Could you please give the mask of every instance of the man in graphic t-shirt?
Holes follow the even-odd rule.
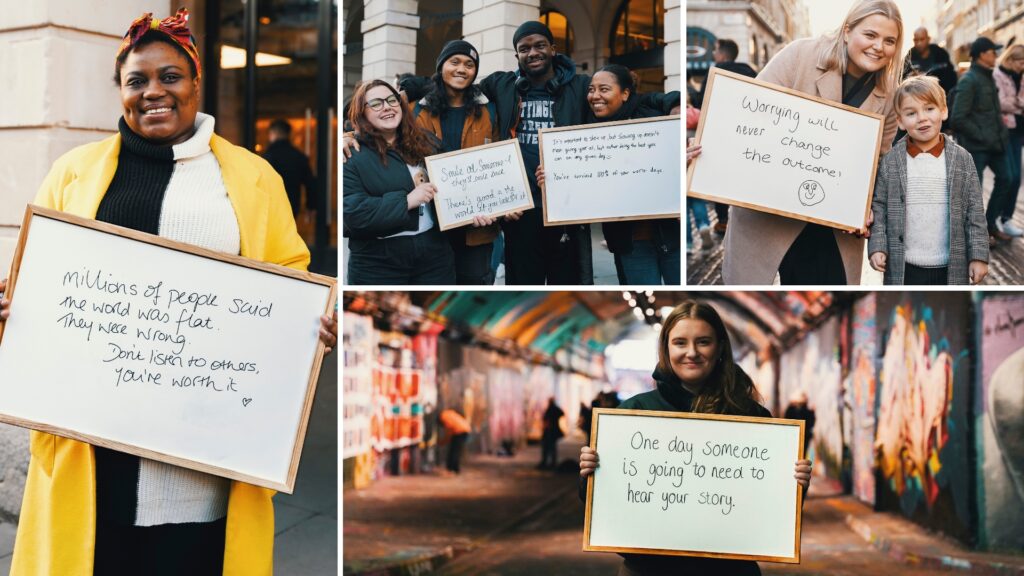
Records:
[[[524,211],[518,220],[505,219],[502,224],[505,231],[506,284],[514,285],[575,284],[593,284],[593,274],[589,225],[543,226],[543,201],[534,176],[539,162],[539,130],[543,128],[579,125],[584,123],[588,109],[586,98],[590,80],[588,75],[576,74],[576,66],[570,58],[557,53],[550,28],[538,21],[527,21],[517,29],[512,39],[519,66],[515,72],[494,72],[480,82],[481,91],[495,106],[498,119],[498,139],[516,138],[519,142],[534,201],[535,209]],[[641,102],[668,115],[680,102],[679,92],[666,94],[643,94]],[[411,101],[421,97],[427,85],[425,79],[411,78],[402,81],[401,86]]]

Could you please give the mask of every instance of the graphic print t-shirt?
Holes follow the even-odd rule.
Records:
[[[542,129],[554,127],[553,108],[554,99],[544,87],[532,87],[524,96],[520,104],[520,119],[516,132],[528,177],[535,196],[540,193],[536,183],[535,173],[540,161],[538,132]]]

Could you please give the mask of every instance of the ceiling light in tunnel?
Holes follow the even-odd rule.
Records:
[[[624,300],[628,301],[633,298],[632,297],[631,294],[627,291],[625,291],[622,293]]]
[[[647,290],[646,292],[645,290],[645,295],[649,297],[652,297],[654,293],[653,294],[653,290]]]
[[[637,302],[635,299],[631,299],[630,298],[629,303],[630,306],[635,308],[637,304]]]
[[[655,301],[655,297],[652,295],[648,295],[647,297],[647,301],[649,304],[653,304]]]
[[[656,323],[652,325],[652,327],[655,332],[660,332],[662,328],[662,326],[660,323]]]
[[[642,320],[643,318],[643,313],[641,309],[637,308],[633,308],[633,312],[636,317],[637,315],[637,318]]]
[[[648,316],[652,316],[654,315],[654,311],[652,308],[649,308],[645,309],[645,315]]]

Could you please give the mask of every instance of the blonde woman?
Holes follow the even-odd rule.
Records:
[[[897,129],[892,97],[903,69],[902,55],[898,53],[903,41],[903,25],[899,9],[892,0],[862,0],[852,7],[843,22],[835,32],[821,37],[796,40],[779,52],[758,75],[758,79],[885,116],[881,153],[887,153]],[[734,206],[726,234],[723,276],[726,284],[748,284],[771,285],[777,271],[783,284],[833,285],[842,284],[859,284],[864,254],[863,235],[852,235],[827,227]],[[864,234],[871,223],[869,217]]]
[[[1022,87],[1021,78],[1024,71],[1024,45],[1011,45],[1002,55],[992,75],[997,87],[1001,111],[1008,130],[1008,142],[1007,153],[1009,173],[1008,186],[1009,196],[1005,202],[1002,212],[996,219],[996,227],[1009,236],[1018,237],[1024,234],[1024,230],[1012,224],[1011,220],[1014,210],[1021,181],[1022,145],[1024,141],[1024,91]]]

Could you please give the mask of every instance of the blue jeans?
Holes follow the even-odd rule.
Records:
[[[620,269],[627,285],[680,285],[681,272],[680,267],[680,259],[681,255],[679,250],[664,251],[649,240],[633,240],[632,245],[632,251],[627,254],[615,254],[616,269]]]
[[[1012,129],[1009,133],[1009,143],[1007,152],[1007,156],[1009,165],[1009,174],[1008,185],[1009,193],[1004,205],[1004,209],[1001,214],[1002,220],[1008,220],[1012,217],[1017,200],[1022,178],[1022,147],[1024,147],[1023,135]]]
[[[692,211],[698,230],[702,227],[711,225],[708,215],[707,205],[705,201],[699,199],[687,198],[687,206],[688,214]],[[692,231],[689,222],[689,217],[687,217],[686,226],[687,235],[686,238],[688,247],[692,246]]]
[[[997,218],[1004,214],[1010,193],[1010,169],[1006,151],[996,153],[987,151],[973,152],[971,154],[975,164],[979,182],[983,182],[983,174],[986,166],[992,170],[995,176],[995,183],[985,213],[987,224],[990,231],[995,228]]]

